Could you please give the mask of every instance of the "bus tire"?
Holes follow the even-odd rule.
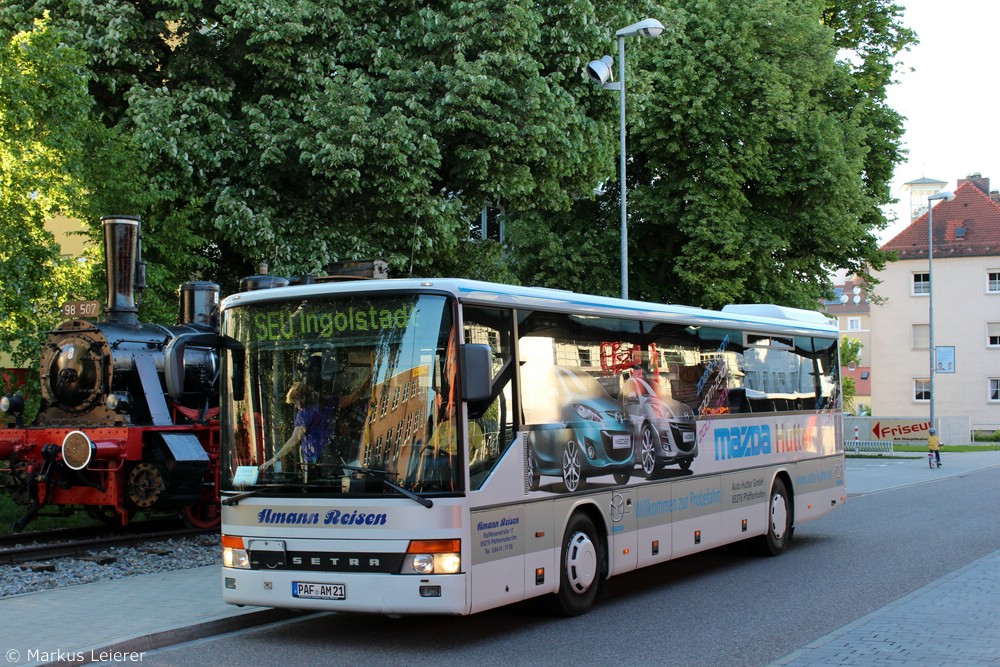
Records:
[[[786,549],[791,539],[793,531],[793,516],[791,500],[785,483],[782,479],[776,478],[773,484],[769,498],[768,509],[768,526],[766,534],[758,538],[757,545],[761,554],[767,556],[777,556],[782,554]]]
[[[586,514],[577,512],[570,519],[565,531],[562,545],[559,592],[557,596],[559,612],[567,616],[578,616],[590,610],[597,595],[601,580],[605,571],[605,553],[593,522]]]

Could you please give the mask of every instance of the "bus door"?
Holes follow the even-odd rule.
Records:
[[[514,395],[513,332],[512,313],[509,309],[466,306],[463,310],[463,344],[488,344],[492,351],[492,390],[488,400],[467,403],[466,439],[471,513],[471,563],[474,573],[471,579],[471,611],[476,612],[523,599],[525,590],[526,512],[523,502],[525,494],[523,456],[511,451],[517,433]]]

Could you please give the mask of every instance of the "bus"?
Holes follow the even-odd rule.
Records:
[[[766,555],[784,552],[797,525],[823,516],[846,501],[837,328],[819,313],[776,306],[734,305],[715,311],[457,279],[384,279],[278,287],[234,294],[221,304],[221,418],[222,590],[226,603],[282,608],[404,614],[470,614],[546,594],[567,616],[585,613],[612,576],[743,540]]]

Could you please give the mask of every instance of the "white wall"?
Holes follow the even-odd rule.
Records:
[[[934,296],[934,346],[953,346],[955,350],[956,373],[935,375],[935,417],[968,417],[972,427],[1000,424],[1000,402],[988,401],[989,378],[1000,378],[1000,348],[987,348],[987,321],[1000,322],[1000,294],[987,294],[987,270],[1000,271],[1000,256],[991,257],[943,258],[935,257],[933,268]],[[875,276],[882,282],[876,286],[875,293],[883,302],[871,305],[872,347],[872,406],[874,415],[929,416],[929,401],[915,401],[913,397],[913,379],[929,377],[930,358],[928,349],[913,349],[912,324],[928,324],[928,296],[911,296],[913,272],[927,272],[927,258],[894,262]]]

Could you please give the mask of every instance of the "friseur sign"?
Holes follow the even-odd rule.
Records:
[[[927,441],[931,424],[930,420],[910,419],[879,419],[874,421],[871,426],[872,435],[874,440],[913,441]]]

